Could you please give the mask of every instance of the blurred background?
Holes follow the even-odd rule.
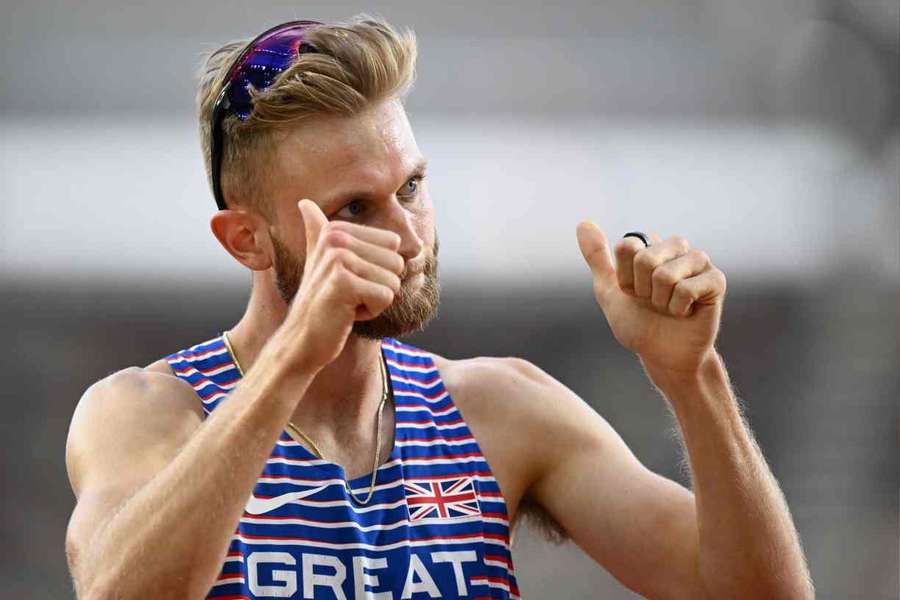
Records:
[[[632,228],[685,236],[712,256],[730,278],[720,345],[761,446],[784,489],[805,546],[820,599],[898,598],[898,282],[900,278],[900,89],[898,85],[900,5],[896,0],[456,2],[233,2],[1,1],[0,18],[0,407],[2,411],[0,596],[12,598],[72,598],[63,549],[65,526],[74,503],[64,468],[64,443],[70,416],[83,390],[98,378],[215,336],[241,317],[250,276],[225,254],[207,229],[214,205],[204,177],[193,111],[194,75],[203,52],[290,18],[344,19],[364,10],[417,31],[420,51],[418,81],[407,104],[419,143],[431,161],[429,177],[441,240],[442,310],[435,324],[411,341],[453,358],[481,354],[525,356],[571,387],[608,419],[649,468],[686,483],[673,421],[634,358],[616,345],[594,301],[573,232],[578,219],[591,217],[615,237]],[[555,548],[527,529],[520,529],[514,552],[524,598],[635,598],[569,543]]]

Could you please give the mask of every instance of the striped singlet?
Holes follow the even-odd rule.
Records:
[[[366,600],[449,598],[519,598],[512,562],[506,505],[497,483],[477,443],[445,387],[430,354],[393,339],[382,341],[382,353],[387,366],[395,405],[395,443],[387,461],[378,468],[374,495],[367,505],[358,505],[345,490],[343,468],[318,457],[283,431],[253,489],[224,559],[220,576],[209,592],[208,598],[296,598]],[[175,374],[193,387],[209,415],[237,384],[241,376],[221,336],[166,357]],[[372,473],[348,482],[358,498],[367,496]]]

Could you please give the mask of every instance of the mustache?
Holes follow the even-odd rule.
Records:
[[[437,269],[437,260],[435,252],[430,252],[421,259],[409,261],[405,263],[404,268],[400,275],[401,281],[409,277],[423,273],[427,275],[431,275],[435,273]]]

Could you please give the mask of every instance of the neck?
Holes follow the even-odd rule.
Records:
[[[382,382],[379,362],[381,358],[380,341],[365,339],[351,334],[338,358],[319,371],[292,415],[291,421],[318,443],[328,444],[328,439],[345,440],[349,436],[361,441],[372,438],[374,421],[382,395]],[[239,322],[229,331],[228,336],[240,364],[245,373],[252,367],[262,348],[284,320],[288,307],[271,285],[261,285],[257,278],[263,273],[254,273],[253,291],[245,313]]]

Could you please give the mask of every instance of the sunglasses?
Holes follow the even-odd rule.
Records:
[[[323,24],[316,21],[302,20],[280,24],[262,33],[249,43],[229,67],[223,86],[212,111],[210,119],[211,142],[210,149],[212,189],[219,210],[227,209],[221,188],[221,171],[224,135],[222,124],[227,114],[233,114],[242,121],[248,120],[254,110],[249,90],[250,85],[258,92],[267,89],[283,71],[287,69],[300,54],[318,52],[312,45],[303,42],[303,34],[310,27]]]

